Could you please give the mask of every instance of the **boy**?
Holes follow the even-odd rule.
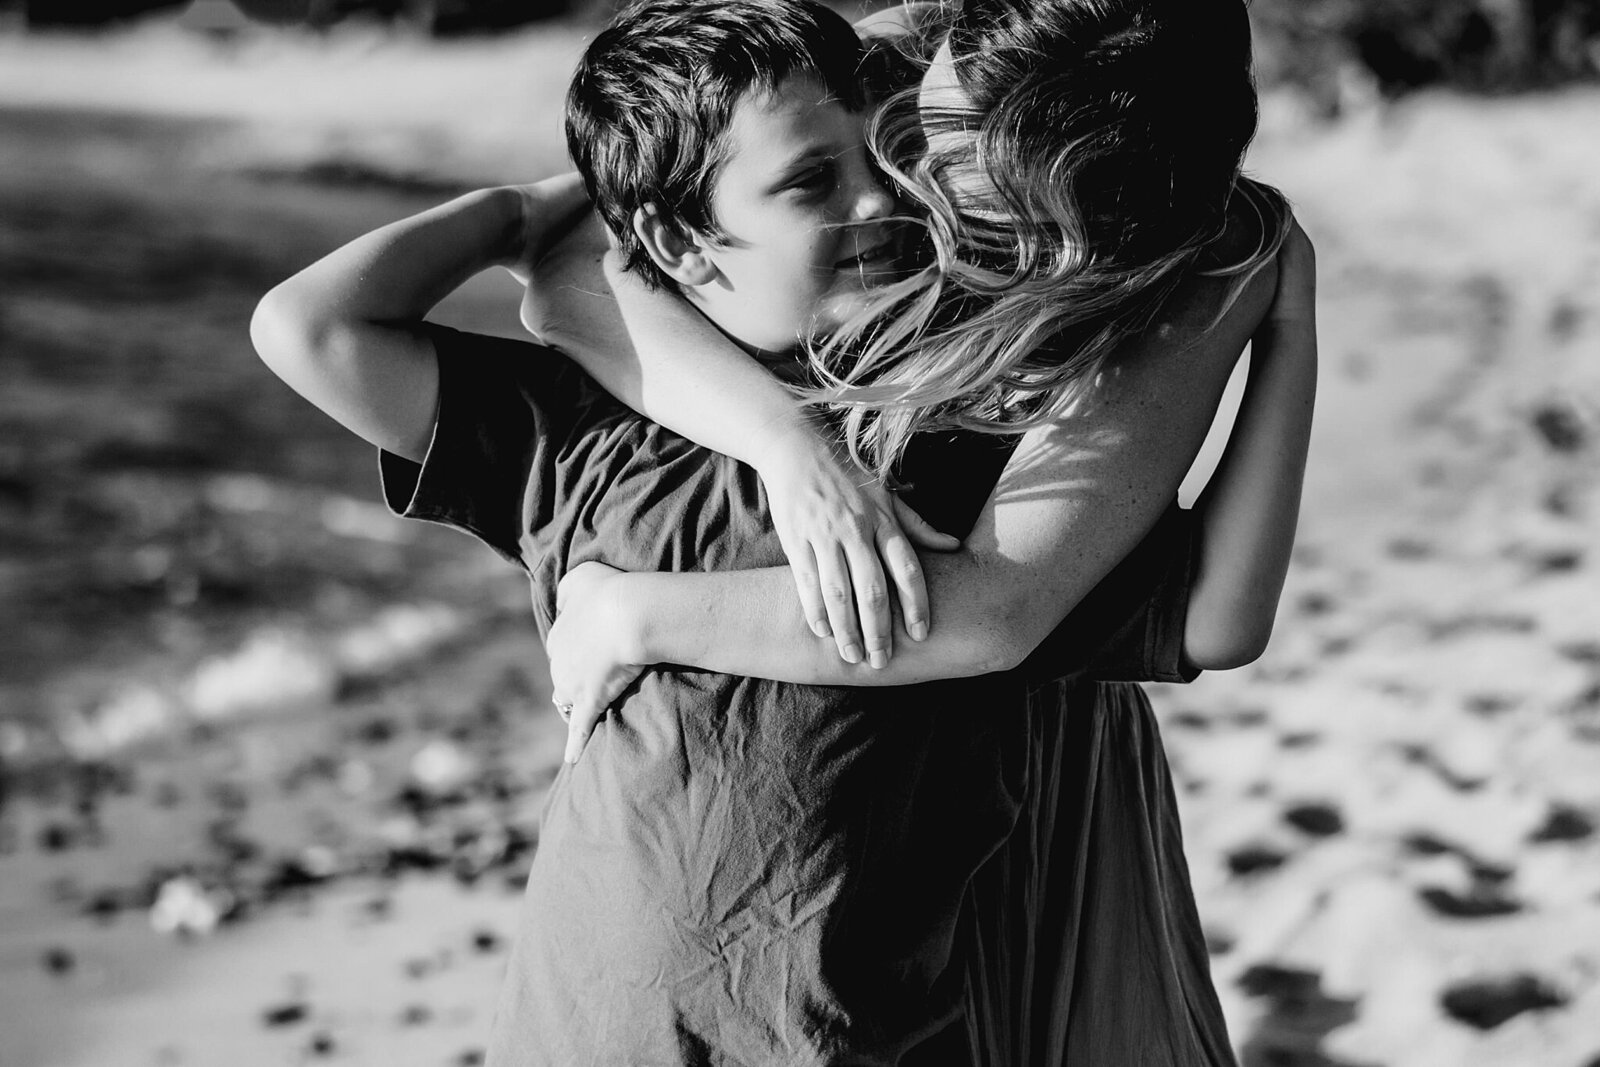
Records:
[[[491,1046],[491,1063],[907,1063],[941,1056],[929,1040],[958,1017],[965,979],[956,936],[968,883],[1014,824],[1028,739],[1019,675],[896,689],[811,688],[695,671],[648,671],[553,787]],[[559,577],[588,559],[630,570],[745,569],[783,562],[755,473],[623,410],[571,364],[536,346],[457,333],[423,323],[425,311],[473,272],[498,264],[523,270],[542,252],[549,229],[582,201],[573,183],[476,193],[356,240],[267,294],[251,328],[262,357],[296,389],[381,449],[386,498],[399,512],[464,528],[530,573],[540,631],[549,631]],[[638,270],[658,272],[724,330],[770,360],[851,312],[867,286],[889,275],[890,201],[865,157],[854,74],[859,49],[847,25],[820,5],[669,1],[635,7],[591,47],[578,81],[598,70],[617,76],[569,115],[586,181]],[[1006,455],[991,439],[929,442],[911,466],[940,473],[940,494],[922,506],[936,524],[962,532],[979,511]],[[586,113],[604,105],[659,108],[659,143],[614,150],[583,134]],[[1142,674],[1178,673],[1176,644],[1147,645],[1146,633],[1172,633],[1171,616],[1140,611],[1148,590],[1130,590],[1121,612]],[[621,46],[661,43],[641,64]],[[1177,584],[1181,591],[1186,557],[1175,548]]]

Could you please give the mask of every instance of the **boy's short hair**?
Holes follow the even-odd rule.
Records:
[[[637,209],[653,203],[669,225],[724,240],[710,208],[714,184],[725,150],[724,136],[739,100],[750,91],[772,91],[792,75],[812,75],[852,111],[864,106],[857,73],[862,53],[859,39],[845,18],[815,0],[642,0],[623,11],[586,49],[569,89],[566,108],[568,149],[603,220],[619,241],[628,270],[636,270],[652,285],[671,284],[635,236],[631,222]]]

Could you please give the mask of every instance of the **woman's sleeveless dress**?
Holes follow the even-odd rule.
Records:
[[[1026,809],[998,862],[989,865],[973,887],[974,951],[969,971],[969,1030],[974,1064],[1003,1067],[1233,1067],[1235,1062],[1209,970],[1208,955],[1183,852],[1176,797],[1150,701],[1136,682],[1064,681],[1039,686],[1028,695],[1032,736]]]

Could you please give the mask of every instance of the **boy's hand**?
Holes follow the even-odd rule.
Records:
[[[892,652],[891,579],[907,633],[915,641],[926,637],[930,623],[928,600],[923,573],[913,546],[946,552],[960,547],[959,539],[935,530],[888,489],[841,458],[824,441],[797,442],[773,443],[759,469],[767,490],[772,520],[792,569],[806,620],[819,637],[833,636],[845,661],[858,664],[864,657],[873,667],[885,667]]]
[[[538,263],[568,233],[590,215],[589,202],[580,177],[575,172],[555,176],[534,183],[509,187],[518,197],[521,207],[522,225],[503,264],[525,287],[533,276]]]
[[[603,263],[612,245],[610,235],[595,213],[586,211],[533,265],[531,277],[522,279],[525,286],[519,313],[523,326],[541,342],[576,358],[584,354],[614,360],[617,353],[631,351],[634,346],[620,315]]]
[[[626,573],[597,562],[586,562],[565,574],[557,590],[557,616],[546,641],[552,685],[552,699],[569,726],[564,761],[575,764],[594,729],[607,710],[644,670],[624,609],[618,577]]]

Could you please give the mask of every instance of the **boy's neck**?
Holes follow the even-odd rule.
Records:
[[[682,295],[698,311],[721,333],[748,355],[775,373],[781,376],[800,367],[805,362],[801,344],[797,341],[794,346],[779,352],[760,347],[747,341],[727,328],[710,313],[703,302],[697,299],[693,291],[685,290]]]

